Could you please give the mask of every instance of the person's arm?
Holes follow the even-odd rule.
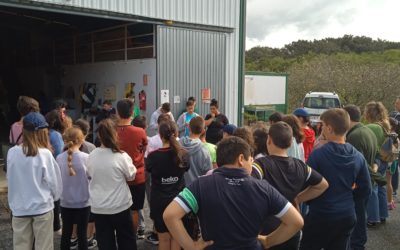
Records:
[[[303,218],[296,209],[292,206],[290,206],[286,213],[280,218],[281,222],[280,226],[274,231],[266,236],[260,235],[258,236],[258,240],[260,240],[264,248],[267,249],[271,247],[282,243],[288,240],[302,228],[304,224]]]
[[[183,249],[192,250],[203,249],[213,244],[213,241],[209,241],[205,242],[201,237],[198,241],[194,242],[187,232],[183,224],[182,219],[189,211],[185,211],[182,207],[178,202],[174,200],[167,207],[164,211],[163,216],[164,221],[169,231],[172,236],[178,243]]]
[[[212,112],[211,114],[206,115],[205,120],[205,126],[209,127],[208,126],[214,121],[215,116]]]
[[[180,135],[184,134],[185,129],[186,125],[185,120],[185,114],[187,113],[184,113],[180,115],[177,121],[178,131],[179,129],[179,135],[182,136]]]
[[[361,163],[362,164],[360,170],[357,175],[355,183],[354,196],[355,199],[366,199],[370,194],[372,189],[370,175],[368,169],[368,165],[364,157],[360,154],[361,158],[362,156]]]
[[[295,199],[296,204],[299,204],[313,199],[319,196],[323,193],[328,189],[329,185],[325,178],[324,178],[316,171],[307,166],[306,165],[308,175],[307,178],[306,184],[307,188],[300,193],[299,193]]]
[[[137,170],[131,158],[128,154],[124,152],[124,153],[121,154],[123,158],[122,166],[122,170],[127,181],[131,181],[135,179],[135,177]]]
[[[44,171],[43,178],[45,183],[47,183],[53,197],[54,201],[56,201],[60,199],[62,191],[62,181],[60,168],[53,156],[52,157],[51,152],[48,152],[49,156],[48,157],[48,161],[44,167],[43,165]]]
[[[148,128],[153,131],[156,131],[158,129],[157,118],[158,120],[157,112],[153,112],[153,114],[151,116],[150,123]]]
[[[316,185],[312,185],[308,187],[300,193],[297,196],[295,200],[297,204],[302,204],[300,203],[305,202],[313,199],[319,196],[326,191],[326,190],[329,186],[328,182],[323,178],[320,183]]]

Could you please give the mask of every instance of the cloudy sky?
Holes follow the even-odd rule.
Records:
[[[400,0],[247,0],[247,29],[246,50],[256,46],[266,46],[279,48],[294,41],[301,39],[309,40],[318,39],[329,37],[340,37],[346,34],[365,36],[393,41],[400,41]]]

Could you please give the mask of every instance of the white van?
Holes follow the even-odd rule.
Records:
[[[334,92],[308,92],[305,96],[302,103],[303,108],[309,113],[310,117],[310,121],[312,125],[319,121],[319,118],[322,113],[328,109],[333,108],[339,108],[341,107],[341,103],[339,99],[339,96]]]

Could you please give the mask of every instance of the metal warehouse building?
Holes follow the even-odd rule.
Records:
[[[52,0],[0,0],[0,68],[0,103],[3,114],[9,113],[17,115],[15,105],[17,97],[23,94],[37,98],[45,109],[49,98],[62,97],[69,102],[71,116],[79,117],[84,111],[85,100],[95,106],[106,99],[117,100],[123,98],[128,91],[134,92],[136,101],[142,112],[149,119],[152,112],[164,101],[170,101],[175,118],[181,113],[189,96],[196,96],[198,113],[205,115],[209,110],[209,98],[216,98],[220,103],[220,108],[227,116],[231,123],[241,123],[244,52],[245,0]],[[88,92],[92,87],[97,90],[94,98]]]

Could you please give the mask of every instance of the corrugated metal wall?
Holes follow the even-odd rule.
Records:
[[[211,92],[211,98],[215,98],[219,101],[221,111],[225,113],[226,70],[226,34],[224,33],[193,30],[172,27],[158,26],[157,33],[157,70],[158,102],[160,105],[160,90],[169,89],[169,100],[172,106],[176,120],[185,108],[185,103],[188,97],[193,96],[197,98],[197,108],[200,114],[204,116],[209,113],[209,104],[201,101],[201,90],[205,88],[210,88]],[[181,103],[174,103],[174,96],[180,96]]]
[[[34,0],[32,1],[79,7],[123,13],[149,17],[160,19],[172,20],[184,22],[218,26],[236,28],[236,21],[239,17],[231,13],[236,13],[235,9],[239,4],[239,0]]]
[[[239,104],[238,97],[239,92],[238,88],[239,66],[239,46],[240,6],[240,0],[32,0],[32,2],[74,7],[99,10],[109,11],[159,19],[172,20],[189,23],[219,26],[224,27],[234,28],[233,33],[226,34],[225,69],[222,70],[225,75],[225,88],[224,99],[225,113],[233,124],[238,122],[238,108]],[[8,1],[0,0],[2,2],[12,2],[13,5],[19,5],[18,0]],[[170,64],[176,63],[170,58]],[[66,7],[65,12],[70,12]]]

